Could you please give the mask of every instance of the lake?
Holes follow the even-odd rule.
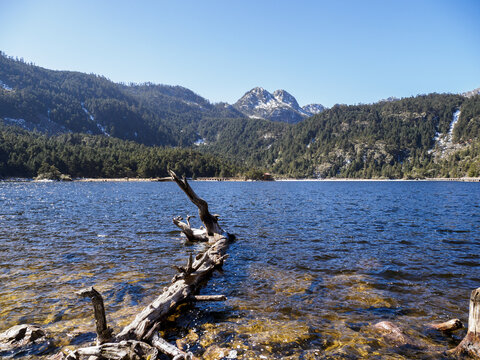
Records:
[[[220,214],[221,226],[238,237],[230,247],[222,273],[217,272],[202,290],[201,294],[225,294],[229,300],[219,303],[204,303],[185,307],[182,315],[169,319],[164,336],[173,343],[179,337],[197,356],[213,345],[229,349],[237,358],[296,359],[356,359],[431,358],[436,351],[453,347],[465,334],[465,329],[447,337],[425,328],[424,324],[458,317],[466,324],[470,292],[480,286],[480,183],[395,181],[375,182],[329,181],[321,182],[196,182],[191,185],[198,194],[209,202],[211,212]],[[117,332],[139,311],[159,294],[175,273],[171,265],[184,265],[189,255],[202,249],[204,245],[187,243],[171,221],[173,216],[195,214],[193,225],[200,226],[197,210],[175,183],[145,182],[87,182],[61,183],[3,182],[0,187],[0,332],[18,323],[34,323],[43,326],[59,339],[59,346],[83,344],[95,338],[91,304],[75,296],[75,291],[94,285],[104,296],[109,325]],[[392,345],[373,330],[371,325],[384,320],[391,321],[406,331],[409,336],[428,345],[427,349]]]

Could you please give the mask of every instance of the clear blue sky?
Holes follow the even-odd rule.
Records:
[[[480,0],[384,0],[380,1],[358,0],[345,1],[217,0],[124,1],[120,0],[0,0],[0,50],[46,68],[78,71],[103,75],[116,82],[150,82],[184,86],[214,102],[224,101],[232,103],[253,87],[261,86],[271,91],[281,88],[293,94],[301,104],[320,103],[330,107],[336,103],[371,103],[390,96],[402,97],[432,92],[461,92],[480,87]]]

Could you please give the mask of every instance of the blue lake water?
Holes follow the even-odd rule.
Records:
[[[221,274],[217,272],[201,292],[207,294],[225,294],[227,302],[191,306],[167,328],[165,335],[171,341],[186,336],[185,346],[199,356],[212,345],[225,348],[239,359],[256,358],[278,359],[431,358],[437,351],[454,346],[466,331],[448,337],[426,330],[424,324],[457,317],[467,324],[469,293],[480,285],[480,184],[456,182],[196,182],[191,184],[198,194],[209,202],[211,212],[221,214],[221,227],[237,235]],[[116,331],[133,319],[133,315],[155,298],[176,272],[171,266],[184,264],[189,255],[203,249],[203,244],[187,244],[170,220],[177,215],[196,214],[196,209],[174,183],[139,182],[59,183],[6,183],[0,184],[0,331],[19,323],[39,323],[61,339],[59,346],[80,344],[94,338],[91,305],[73,293],[92,284],[104,295],[109,323]],[[382,320],[392,321],[424,346],[417,348],[393,346],[370,327]],[[200,226],[198,215],[192,222]]]

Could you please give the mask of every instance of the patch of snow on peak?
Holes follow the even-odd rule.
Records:
[[[325,108],[323,105],[319,104],[309,104],[302,107],[303,110],[311,115],[319,114],[325,110]]]
[[[202,106],[202,105],[195,102],[186,100],[182,100],[182,102],[188,105],[200,108],[202,110],[206,109]]]
[[[281,90],[275,90],[273,94],[273,95],[277,101],[286,105],[296,110],[299,110],[299,106],[297,100],[291,94],[284,90],[279,89]]]
[[[461,95],[468,98],[472,97],[476,95],[480,95],[480,88],[479,88],[466,92],[462,93]]]

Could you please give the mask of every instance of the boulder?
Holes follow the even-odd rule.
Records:
[[[53,344],[44,330],[38,326],[25,324],[14,326],[0,334],[0,358],[7,357],[15,357],[25,355],[38,355],[47,353],[53,349]]]

